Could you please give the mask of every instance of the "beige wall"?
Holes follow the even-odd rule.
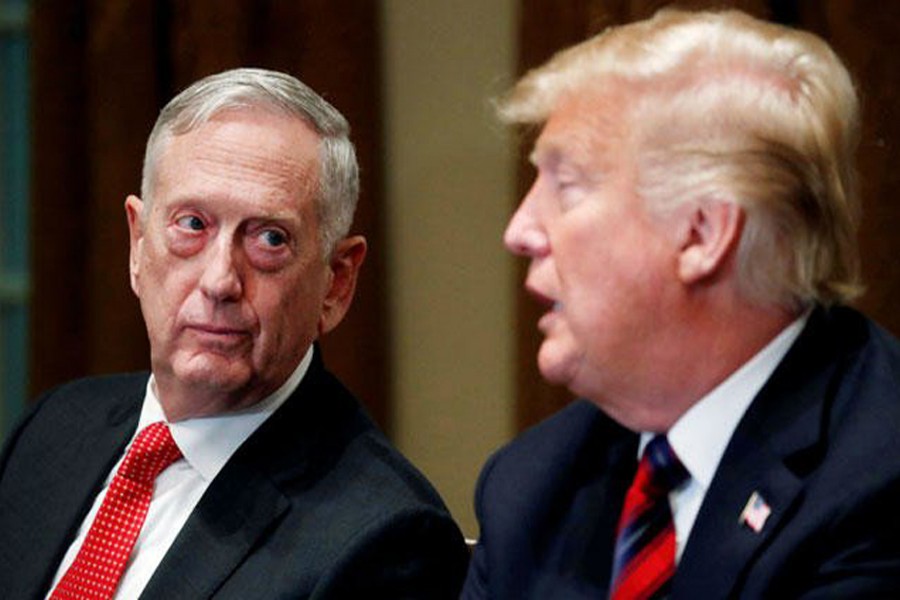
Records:
[[[502,250],[501,235],[514,201],[514,166],[510,136],[494,119],[488,100],[509,86],[514,68],[514,0],[458,0],[451,2],[382,0],[384,52],[389,300],[393,329],[394,441],[437,487],[468,537],[478,535],[471,499],[478,473],[489,453],[509,438],[512,431],[513,296],[515,288],[512,259]]]

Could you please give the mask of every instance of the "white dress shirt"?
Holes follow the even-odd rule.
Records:
[[[255,405],[236,412],[169,423],[171,433],[183,456],[157,477],[149,510],[115,594],[116,599],[130,599],[139,597],[149,580],[209,485],[233,454],[244,442],[295,390],[306,373],[312,360],[313,350],[311,346],[298,366],[285,383],[271,395]],[[74,560],[94,520],[114,475],[132,442],[133,437],[108,477],[58,569],[51,587],[51,593]],[[136,433],[149,424],[166,419],[155,391],[154,378],[150,375]]]
[[[752,401],[775,370],[803,329],[809,317],[809,312],[793,322],[752,358],[683,414],[667,433],[669,443],[691,476],[687,482],[669,495],[676,536],[676,562],[680,559],[703,500],[727,446],[739,422]],[[642,432],[639,451],[640,456],[646,445],[655,434]]]

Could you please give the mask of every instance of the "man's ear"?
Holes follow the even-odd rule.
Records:
[[[130,281],[132,289],[136,295],[141,296],[138,289],[139,269],[141,261],[141,253],[143,249],[144,225],[142,218],[144,204],[142,200],[136,196],[130,195],[126,198],[125,205],[125,209],[128,223],[130,238],[130,252],[129,261]]]
[[[745,217],[744,210],[735,202],[712,200],[705,200],[691,207],[684,216],[681,245],[678,258],[678,275],[682,282],[689,285],[716,275],[739,243]]]
[[[323,335],[336,327],[344,317],[352,302],[359,272],[367,251],[367,244],[365,238],[361,236],[351,236],[340,241],[337,245],[330,260],[331,280],[325,297],[319,322],[319,335]]]

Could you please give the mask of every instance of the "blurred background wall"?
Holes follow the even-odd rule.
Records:
[[[564,47],[614,24],[644,17],[669,1],[647,0],[458,0],[454,2],[395,0],[0,0],[0,435],[9,428],[36,394],[67,379],[95,373],[147,368],[147,344],[138,308],[128,286],[124,195],[137,191],[143,144],[160,107],[180,89],[201,76],[234,66],[263,66],[288,71],[304,80],[336,105],[350,119],[362,166],[363,194],[355,228],[369,238],[371,247],[354,307],[341,327],[322,343],[326,361],[360,397],[396,443],[434,481],[468,536],[478,535],[470,504],[478,470],[490,452],[517,432],[570,401],[568,393],[542,384],[535,367],[537,309],[520,290],[524,266],[505,255],[500,240],[505,222],[532,176],[514,135],[495,124],[489,102],[522,72]],[[899,333],[900,313],[893,308],[900,294],[898,179],[900,16],[891,5],[847,0],[734,0],[678,2],[682,6],[736,6],[766,18],[811,29],[829,40],[850,65],[864,90],[865,130],[860,159],[866,215],[861,236],[869,292],[859,306]]]
[[[468,536],[477,534],[471,508],[475,478],[488,453],[511,435],[513,422],[513,312],[515,285],[512,259],[502,251],[501,236],[515,192],[513,145],[509,134],[497,125],[488,100],[510,84],[515,66],[515,0],[460,0],[452,2],[417,2],[390,0],[383,3],[386,210],[389,275],[388,298],[392,328],[391,363],[393,367],[392,430],[396,443],[435,483]]]

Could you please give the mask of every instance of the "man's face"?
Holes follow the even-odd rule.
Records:
[[[545,336],[538,355],[539,369],[549,382],[567,385],[575,393],[593,399],[615,417],[625,408],[614,405],[651,388],[644,377],[653,372],[655,331],[664,323],[666,304],[674,290],[675,254],[673,236],[667,234],[660,219],[649,214],[635,192],[634,158],[625,127],[620,120],[624,105],[619,97],[595,96],[561,100],[546,123],[531,155],[537,170],[537,178],[508,225],[504,239],[508,249],[531,260],[525,287],[548,309],[537,324]]]
[[[237,409],[255,403],[278,388],[294,370],[314,338],[335,325],[332,309],[335,280],[348,277],[322,257],[314,199],[318,175],[318,134],[300,120],[256,110],[227,111],[190,132],[165,141],[157,164],[153,196],[148,205],[131,196],[126,203],[131,231],[131,284],[140,301],[151,345],[151,360],[161,402],[171,420]],[[362,254],[348,275],[354,280]]]

